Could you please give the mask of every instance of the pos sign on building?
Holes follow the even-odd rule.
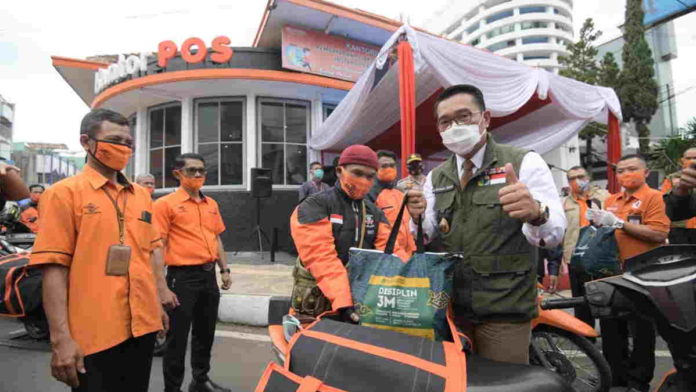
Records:
[[[231,41],[227,36],[219,36],[213,39],[211,47],[207,48],[203,40],[195,37],[185,40],[179,49],[174,41],[169,40],[160,42],[158,46],[157,65],[161,68],[166,68],[170,60],[174,58],[179,54],[186,63],[194,64],[202,62],[208,57],[212,63],[225,63],[230,61],[234,53],[232,49],[228,46]],[[119,55],[117,61],[106,68],[98,70],[95,76],[94,90],[97,94],[107,87],[130,78],[135,78],[145,76],[151,73],[162,72],[158,69],[148,69],[150,53],[142,53],[128,56]]]

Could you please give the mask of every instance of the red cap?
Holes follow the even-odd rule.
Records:
[[[338,165],[341,166],[352,164],[367,166],[378,170],[379,167],[377,153],[369,147],[364,145],[351,145],[342,152],[340,156]]]

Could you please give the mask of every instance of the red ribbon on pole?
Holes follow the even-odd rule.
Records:
[[[408,41],[403,40],[399,42],[397,51],[399,67],[399,91],[401,122],[401,164],[402,176],[406,176],[408,172],[406,162],[409,155],[415,152],[415,76],[412,47]]]
[[[610,193],[616,193],[620,191],[620,187],[617,180],[615,166],[621,156],[621,152],[622,150],[620,128],[618,118],[609,110],[608,121],[608,134],[607,167],[608,189]]]

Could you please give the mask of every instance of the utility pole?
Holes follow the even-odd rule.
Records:
[[[672,95],[670,85],[669,83],[666,84],[667,96],[667,100],[669,116],[670,135],[674,135],[674,126],[672,108],[671,99],[672,101]]]

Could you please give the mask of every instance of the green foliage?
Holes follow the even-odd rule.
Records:
[[[640,152],[649,153],[649,130],[647,125],[657,109],[658,87],[654,77],[654,62],[651,52],[644,35],[642,0],[626,0],[626,9],[624,31],[625,42],[622,55],[624,65],[620,77],[619,95],[622,106],[624,121],[634,121],[640,142]]]
[[[603,58],[600,63],[599,70],[598,81],[598,85],[612,88],[616,90],[620,87],[620,77],[621,71],[618,65],[612,52],[607,52]]]
[[[680,164],[680,160],[684,152],[688,149],[696,146],[696,140],[691,138],[683,138],[680,136],[675,136],[661,140],[652,150],[648,155],[651,169],[664,171],[664,173],[669,174],[675,172],[681,168]]]
[[[564,68],[560,71],[560,75],[572,78],[576,80],[590,84],[596,84],[598,80],[599,68],[595,59],[598,52],[593,43],[601,36],[602,32],[595,29],[592,18],[587,18],[584,23],[580,31],[578,42],[566,46],[571,55],[559,57],[559,63]]]

